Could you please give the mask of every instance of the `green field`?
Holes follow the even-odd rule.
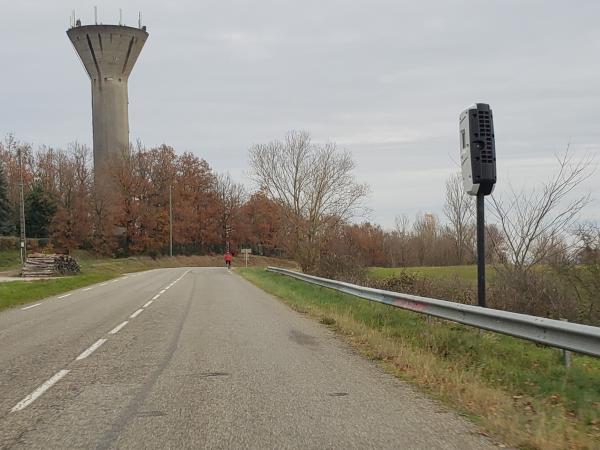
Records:
[[[499,436],[507,443],[525,448],[597,448],[600,438],[600,360],[576,355],[572,368],[568,370],[561,364],[560,351],[506,336],[485,332],[461,325],[439,320],[428,322],[424,316],[385,305],[377,304],[279,275],[256,269],[240,269],[240,273],[253,283],[284,301],[294,309],[306,313],[331,326],[365,354],[381,362],[386,369],[401,377],[412,381],[428,392],[443,400]]]
[[[368,276],[378,279],[381,279],[397,275],[400,271],[436,280],[449,280],[457,278],[461,280],[476,283],[477,277],[477,269],[475,265],[463,265],[461,266],[418,267],[396,268],[373,267],[368,269]],[[495,277],[495,270],[493,266],[486,266],[486,281],[492,281]]]

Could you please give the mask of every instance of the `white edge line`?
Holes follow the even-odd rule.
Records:
[[[144,308],[148,307],[149,306],[153,303],[153,300],[150,300],[144,304],[143,307]]]
[[[38,306],[42,304],[41,303],[37,303],[23,308],[20,309],[22,310],[27,310]]]
[[[11,409],[11,412],[19,411],[25,408],[39,397],[53,385],[70,372],[68,369],[63,369],[57,373],[25,398]]]
[[[113,334],[113,335],[120,331],[122,328],[128,324],[128,321],[125,321],[118,325],[110,331],[109,330],[109,334]]]
[[[76,358],[76,360],[80,360],[84,359],[94,352],[94,351],[107,341],[108,340],[102,338],[97,341],[93,344]]]
[[[93,287],[90,287],[82,289],[82,291],[88,291],[93,289]]]
[[[155,300],[159,298],[160,296],[160,294],[156,294],[152,299],[153,300]]]
[[[143,309],[139,309],[136,311],[132,314],[131,314],[130,318],[132,319],[136,317],[142,312],[143,312]]]
[[[161,294],[162,294],[167,290],[164,289],[159,292]]]
[[[72,295],[72,293],[70,293],[63,295],[56,298],[60,299],[68,297]]]
[[[103,283],[102,283],[98,285],[100,287],[105,286],[109,283],[105,282]]]

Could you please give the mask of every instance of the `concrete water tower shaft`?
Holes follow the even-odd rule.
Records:
[[[120,25],[82,25],[79,20],[66,32],[80,58],[91,80],[92,100],[93,146],[94,171],[96,185],[111,184],[104,175],[109,165],[116,158],[122,157],[129,148],[128,95],[128,78],[148,36],[145,26],[137,28]]]

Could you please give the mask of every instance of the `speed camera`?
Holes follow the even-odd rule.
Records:
[[[463,184],[466,192],[471,195],[488,195],[492,193],[496,180],[496,160],[494,131],[492,110],[488,104],[477,103],[464,110],[460,115],[459,129],[460,137],[460,154]]]

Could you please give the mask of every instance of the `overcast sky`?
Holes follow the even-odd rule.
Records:
[[[65,33],[72,9],[85,25],[93,22],[93,5],[98,5],[100,23],[117,23],[121,7],[126,25],[136,26],[139,10],[150,35],[129,81],[131,140],[139,139],[147,146],[169,143],[179,152],[190,151],[206,159],[216,171],[228,172],[247,185],[248,146],[282,137],[290,129],[308,130],[317,142],[334,141],[352,152],[357,164],[356,178],[371,185],[371,220],[391,228],[395,215],[442,211],[445,179],[458,168],[458,114],[473,102],[490,103],[494,112],[498,166],[498,193],[512,186],[532,188],[548,178],[555,167],[554,153],[563,151],[569,142],[576,155],[588,153],[600,159],[600,1],[575,1],[414,1],[334,0],[174,1],[0,0],[0,134],[14,132],[21,141],[63,147],[74,140],[92,145],[90,83]],[[597,200],[585,213],[588,218],[600,219],[600,204]],[[591,191],[600,192],[599,171],[584,186]]]

